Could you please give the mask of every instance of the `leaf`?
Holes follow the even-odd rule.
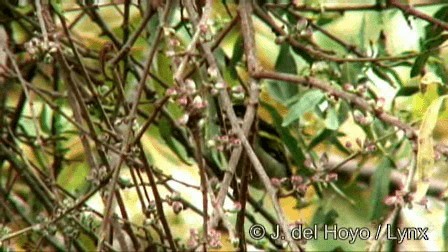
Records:
[[[339,127],[338,115],[333,107],[330,107],[327,111],[327,115],[325,121],[326,128],[330,130],[337,130]]]
[[[419,87],[415,86],[405,86],[400,88],[396,95],[396,97],[401,96],[410,96],[415,94],[419,91]]]
[[[50,124],[50,120],[49,109],[47,105],[43,103],[42,108],[40,115],[40,126],[43,132],[49,134],[50,134],[51,129]]]
[[[431,53],[427,52],[423,54],[422,54],[417,57],[411,70],[410,77],[412,78],[420,74],[422,71]]]
[[[365,13],[362,18],[361,27],[361,28],[358,34],[359,40],[360,49],[363,51],[365,51],[365,47],[366,47],[365,43],[366,33],[366,18]]]
[[[443,33],[443,28],[436,26],[431,23],[429,23],[425,28],[425,37],[428,38],[433,38],[440,34],[442,31]],[[445,6],[441,8],[434,14],[433,18],[437,19],[438,20],[447,22],[448,20],[448,6]]]
[[[448,34],[441,34],[435,37],[431,37],[424,42],[423,49],[425,50],[429,50],[437,47],[444,43],[448,38]]]
[[[340,125],[344,123],[348,118],[348,116],[350,111],[350,107],[347,102],[343,101],[341,101],[337,112],[338,120]]]
[[[177,141],[172,135],[171,128],[168,123],[164,120],[160,120],[159,131],[161,135],[165,142],[172,151],[185,163],[189,165],[193,163],[188,155],[188,154],[184,146]]]
[[[321,142],[333,137],[335,133],[334,131],[328,129],[324,129],[321,133],[312,140],[308,146],[307,150],[311,150],[316,146],[321,143]]]
[[[289,109],[288,113],[284,119],[282,126],[285,127],[289,125],[293,122],[297,120],[305,113],[312,110],[316,106],[321,102],[321,100],[324,96],[324,94],[319,90],[311,90],[303,95],[298,101],[298,102],[292,105]]]
[[[358,81],[358,76],[362,75],[364,63],[347,63],[349,62],[345,63],[341,66],[341,82],[344,83],[357,83]]]
[[[313,58],[309,53],[304,51],[305,50],[300,49],[297,47],[292,47],[292,50],[304,60],[309,64],[314,63]]]
[[[242,58],[244,50],[240,49],[244,47],[244,41],[242,36],[238,36],[234,46],[232,56],[230,62],[233,66],[237,64]]]
[[[389,193],[389,189],[391,169],[394,165],[392,161],[389,157],[384,157],[379,164],[374,173],[372,177],[372,186],[371,205],[371,209],[370,220],[377,220],[383,216],[383,211],[385,210],[385,206],[383,202],[385,198]]]
[[[432,72],[434,72],[441,80],[442,84],[447,83],[448,83],[448,72],[443,62],[435,61],[429,61],[428,64]]]
[[[279,134],[281,139],[285,145],[292,156],[297,166],[298,165],[303,165],[305,158],[303,151],[299,148],[299,144],[297,140],[292,135],[289,131],[288,129],[281,125],[282,118],[275,108],[267,103],[261,102],[261,105],[268,110],[273,120],[274,125],[276,129]]]
[[[426,194],[429,187],[429,179],[432,174],[434,170],[434,150],[433,131],[437,122],[439,111],[443,101],[448,97],[448,95],[445,95],[432,102],[430,106],[423,117],[422,123],[420,127],[418,139],[417,168],[415,178],[417,186],[416,192],[414,197],[417,202],[421,201]]]
[[[279,102],[283,103],[288,100],[292,97],[297,94],[298,90],[298,86],[282,81],[272,81],[268,83],[268,89],[271,95]],[[297,75],[297,67],[296,62],[290,51],[290,46],[287,44],[283,44],[280,49],[280,51],[276,63],[275,69],[279,72],[292,74]]]
[[[63,7],[62,9],[62,4],[61,0],[50,0],[50,3],[52,7],[56,12],[58,15],[62,16],[64,12]]]

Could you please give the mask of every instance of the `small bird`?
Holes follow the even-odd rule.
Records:
[[[274,127],[259,118],[258,122],[256,134],[253,146],[255,153],[259,159],[269,178],[278,178],[278,179],[290,177],[292,174],[290,166],[286,155],[286,151],[284,146],[280,139],[278,134]],[[249,182],[251,186],[259,189],[264,187],[263,186],[255,171],[252,171],[252,178]],[[237,167],[237,171],[243,167]]]

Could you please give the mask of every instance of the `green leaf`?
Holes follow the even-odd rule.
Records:
[[[240,49],[244,47],[244,41],[242,36],[238,36],[234,46],[232,55],[230,63],[233,65],[237,64],[242,58],[244,50]]]
[[[42,108],[40,115],[40,126],[43,132],[49,134],[50,134],[51,129],[50,124],[50,117],[49,113],[50,111],[47,105],[43,103]]]
[[[297,94],[298,90],[298,86],[282,81],[272,81],[268,83],[268,89],[271,95],[278,101],[284,104],[284,102],[292,97]],[[297,67],[296,62],[290,51],[290,46],[286,44],[281,46],[279,54],[276,63],[275,69],[279,72],[292,74],[297,75]]]
[[[448,69],[446,69],[444,63],[439,61],[428,61],[428,65],[432,71],[433,72],[442,80],[442,84],[448,83]]]
[[[351,111],[350,107],[347,102],[343,101],[341,101],[337,112],[338,120],[340,125],[344,123],[348,118],[349,112]]]
[[[422,71],[431,53],[427,52],[423,54],[422,54],[417,57],[411,70],[410,77],[412,78],[420,74],[421,74]]]
[[[274,125],[276,129],[279,134],[281,139],[292,156],[296,164],[300,166],[304,163],[305,157],[304,153],[303,153],[302,149],[299,148],[299,144],[296,138],[295,139],[287,128],[281,125],[282,119],[280,115],[274,107],[266,103],[262,102],[261,101],[261,105],[268,110],[273,120]]]
[[[425,37],[428,38],[433,38],[440,34],[442,31],[443,33],[443,28],[436,26],[431,23],[429,23],[425,28]],[[433,18],[443,21],[448,22],[448,6],[445,6],[441,8],[434,14]]]
[[[426,50],[432,49],[437,47],[444,43],[448,38],[448,34],[441,34],[435,37],[431,37],[424,42],[423,49]]]
[[[324,129],[324,130],[314,138],[312,140],[308,146],[308,148],[306,149],[310,150],[312,149],[323,141],[327,140],[328,139],[333,137],[335,133],[334,131],[328,129]]]
[[[308,53],[303,50],[296,47],[292,47],[292,50],[304,60],[309,64],[310,64],[314,62],[313,57]]]
[[[401,96],[410,96],[415,94],[419,92],[419,87],[417,86],[405,86],[400,88],[396,95],[396,97]]]
[[[359,43],[360,47],[363,51],[365,50],[365,46],[366,28],[366,17],[364,13],[362,19],[361,24],[361,28],[358,34],[359,39]]]
[[[429,187],[429,180],[434,170],[434,147],[433,132],[438,119],[439,111],[443,101],[448,97],[448,95],[445,95],[432,102],[431,104],[425,113],[420,127],[418,138],[417,168],[416,174],[415,176],[417,187],[414,198],[417,202],[421,200],[425,196],[427,191]]]
[[[392,161],[389,157],[384,157],[379,164],[374,173],[372,177],[372,185],[371,206],[371,210],[370,219],[375,220],[380,219],[383,215],[383,211],[385,210],[384,199],[389,194],[389,189],[391,169],[394,165]]]
[[[283,122],[282,126],[285,127],[289,125],[293,122],[297,120],[305,113],[310,111],[316,107],[321,101],[324,96],[324,94],[319,90],[311,90],[303,95],[298,101],[298,102],[294,104],[290,107],[288,112]]]
[[[64,11],[62,7],[62,3],[61,0],[50,0],[50,3],[52,7],[57,13],[59,15],[63,15]]]
[[[193,163],[188,155],[188,154],[184,146],[175,139],[172,135],[171,128],[169,124],[166,120],[160,120],[159,131],[161,135],[165,142],[172,151],[185,163],[189,165]]]
[[[344,83],[357,83],[358,81],[358,76],[362,75],[364,63],[344,63],[341,68],[341,82]]]
[[[339,127],[339,123],[338,116],[334,108],[332,107],[330,107],[327,111],[327,113],[325,121],[326,128],[330,130],[337,130]]]

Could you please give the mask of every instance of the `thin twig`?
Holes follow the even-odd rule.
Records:
[[[436,19],[422,12],[417,10],[409,5],[405,5],[396,0],[390,0],[390,5],[398,8],[404,12],[404,13],[418,18],[426,21],[434,25],[434,26],[439,27],[444,30],[448,30],[448,23],[442,21],[438,19]]]
[[[219,100],[220,104],[227,115],[234,132],[241,141],[254,167],[255,171],[256,171],[265,187],[268,194],[272,202],[279,221],[280,225],[286,236],[286,240],[294,251],[298,251],[300,250],[292,238],[282,209],[276,196],[276,191],[272,185],[262,165],[251,146],[239,124],[238,119],[233,109],[231,100],[226,90],[221,90],[219,93]],[[205,54],[205,57],[210,67],[217,69],[219,69],[216,60],[208,43],[201,43],[201,46]],[[185,5],[193,24],[197,27],[198,23],[197,15],[196,15],[192,1],[186,1]],[[220,72],[218,70],[218,80],[225,84],[225,82]],[[208,0],[206,4],[206,8],[211,6],[211,0]]]

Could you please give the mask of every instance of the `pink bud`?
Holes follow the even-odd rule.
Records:
[[[174,213],[177,214],[179,214],[183,209],[183,204],[179,201],[174,201],[172,204],[172,208]]]
[[[397,197],[395,196],[387,196],[384,201],[385,205],[392,206],[396,204],[397,202]]]
[[[325,179],[327,182],[331,182],[339,180],[338,179],[338,174],[336,173],[330,173],[328,174],[327,174]]]
[[[294,185],[298,185],[302,183],[303,182],[303,178],[301,176],[295,175],[291,177],[291,183]]]
[[[189,115],[188,114],[184,114],[178,121],[179,124],[184,126],[185,125],[187,124],[189,119]]]
[[[345,144],[345,147],[349,149],[352,147],[352,143],[349,141],[348,140]]]
[[[271,178],[271,183],[273,187],[277,188],[277,189],[281,187],[281,180],[277,178]]]
[[[352,84],[347,83],[343,85],[344,90],[350,92],[354,90],[354,88]]]
[[[166,91],[166,95],[169,96],[174,96],[178,94],[177,89],[172,87],[170,89],[169,87]]]
[[[186,106],[188,102],[188,100],[186,96],[181,96],[183,97],[179,97],[177,101],[178,101],[179,105],[184,106]]]

